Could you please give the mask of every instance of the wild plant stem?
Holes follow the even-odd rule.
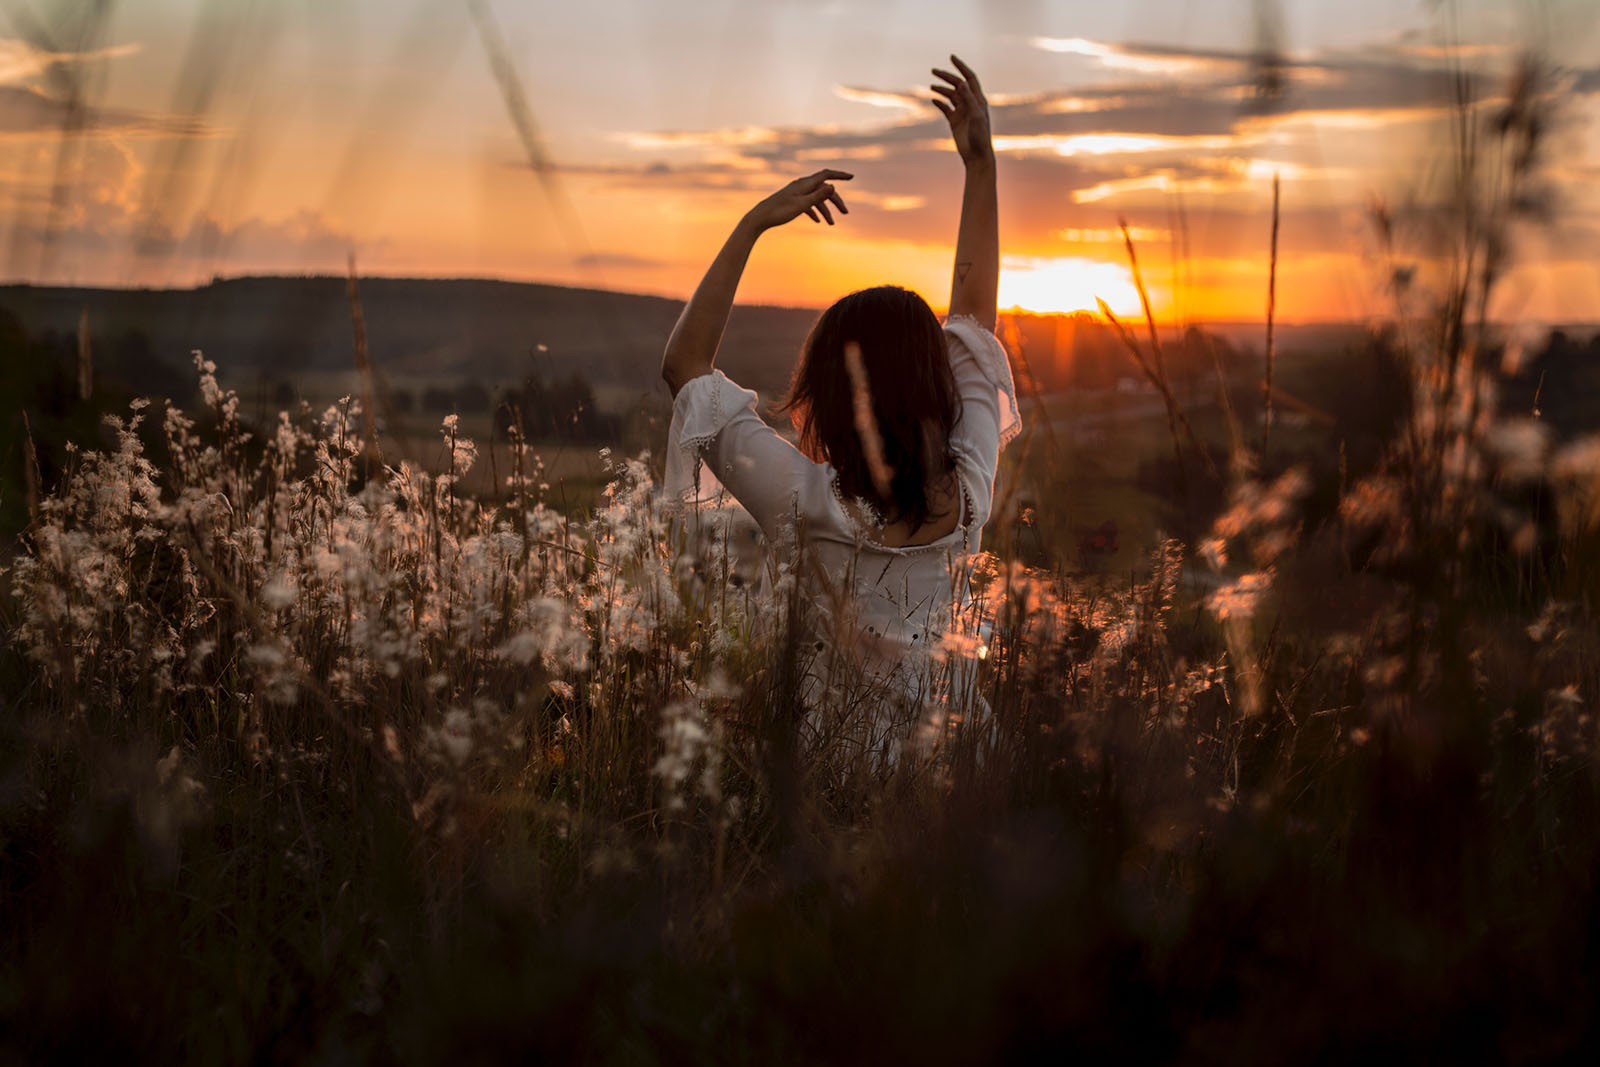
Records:
[[[351,307],[355,359],[361,383],[365,452],[363,466],[364,478],[370,480],[382,463],[375,430],[373,377],[363,308],[359,293],[355,254],[351,252],[348,262],[347,294]]]
[[[1165,402],[1169,432],[1173,447],[1179,482],[1179,490],[1186,503],[1188,499],[1187,476],[1177,429],[1177,411],[1176,402],[1167,383],[1159,337],[1154,320],[1152,306],[1140,270],[1134,245],[1125,218],[1118,218],[1123,237],[1132,275],[1140,300],[1149,334],[1155,379]]]
[[[1265,468],[1272,417],[1272,387],[1275,358],[1275,338],[1276,282],[1280,220],[1280,177],[1275,173],[1273,183],[1273,200],[1268,294],[1266,318],[1265,373],[1263,385],[1263,410],[1260,455],[1262,467]]]
[[[1103,300],[1098,300],[1101,314],[1110,323],[1140,369],[1151,383],[1162,395],[1170,415],[1183,430],[1191,445],[1201,456],[1210,474],[1220,481],[1221,475],[1207,451],[1203,448],[1185,414],[1165,381],[1144,357],[1131,333]],[[1176,429],[1172,432],[1176,441]]]

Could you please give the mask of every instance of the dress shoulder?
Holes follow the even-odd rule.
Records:
[[[745,411],[754,414],[757,393],[736,384],[720,370],[713,370],[684,384],[675,398],[667,443],[663,487],[670,502],[694,502],[710,498],[718,490],[714,478],[702,479],[700,467],[704,453],[730,421]]]
[[[954,315],[949,317],[944,327],[952,365],[963,400],[992,401],[994,405],[996,448],[1004,448],[1021,430],[1021,420],[1017,405],[1015,385],[1007,353],[998,338],[972,316]],[[981,397],[973,395],[985,386],[993,393]]]
[[[959,315],[950,317],[944,328],[950,364],[960,404],[960,414],[950,434],[949,443],[966,496],[972,525],[978,528],[989,519],[994,500],[994,489],[1000,450],[1020,432],[1021,423],[1008,356],[998,338],[974,318]]]
[[[830,469],[807,458],[756,413],[757,394],[734,383],[717,370],[686,382],[675,400],[666,454],[663,491],[670,504],[691,506],[716,500],[721,490],[726,488],[769,537],[779,536],[802,516],[812,521],[834,522],[828,485]]]

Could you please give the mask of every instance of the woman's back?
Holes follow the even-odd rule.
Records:
[[[859,502],[847,501],[846,506],[852,516],[858,523],[872,527],[867,537],[874,545],[899,549],[920,547],[934,543],[954,532],[962,518],[962,502],[957,481],[952,474],[944,474],[925,488],[933,518],[920,523],[909,517],[902,517],[890,522],[874,524],[871,512]]]
[[[688,382],[675,400],[667,453],[665,487],[675,500],[700,501],[715,497],[719,481],[750,514],[779,551],[807,553],[816,565],[805,568],[811,599],[821,611],[833,646],[852,646],[875,673],[892,672],[906,655],[936,647],[948,625],[952,609],[965,593],[965,559],[979,548],[981,530],[991,513],[999,451],[1020,428],[1013,381],[1004,349],[994,335],[970,318],[948,322],[943,331],[959,408],[948,442],[954,468],[934,488],[935,520],[914,529],[909,522],[879,524],[871,503],[844,494],[835,468],[809,459],[755,414],[756,395],[716,372]]]

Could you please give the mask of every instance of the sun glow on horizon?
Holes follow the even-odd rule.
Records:
[[[1095,311],[1101,299],[1118,315],[1133,315],[1140,312],[1140,299],[1128,268],[1118,263],[1080,257],[1004,256],[1000,275],[998,304],[1001,308],[1043,314]]]

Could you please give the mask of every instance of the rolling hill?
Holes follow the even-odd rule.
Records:
[[[537,373],[549,382],[577,374],[603,392],[622,389],[636,395],[656,389],[659,352],[683,304],[667,298],[543,284],[474,279],[374,278],[362,279],[360,293],[373,361],[386,380],[413,385],[477,382],[494,391]],[[74,335],[85,320],[97,353],[118,353],[122,377],[141,389],[139,363],[148,363],[151,383],[187,376],[191,351],[199,349],[217,363],[223,380],[237,387],[347,374],[354,370],[351,309],[343,277],[240,277],[193,288],[170,290],[0,286],[0,304],[30,336]],[[1139,376],[1114,333],[1094,315],[1018,316],[1014,321],[1019,370],[1045,391],[1113,386],[1119,378]],[[781,394],[816,310],[740,304],[734,310],[718,361],[730,376],[770,397]],[[1280,326],[1279,353],[1292,360],[1297,348],[1322,351],[1359,342],[1361,326]],[[1205,328],[1229,372],[1249,373],[1260,329],[1246,324],[1221,324]],[[1198,387],[1211,372],[1211,350],[1166,330],[1168,372]]]
[[[654,383],[661,350],[682,303],[657,297],[503,281],[369,278],[361,281],[360,292],[373,361],[390,378],[443,381],[474,379],[493,384],[519,380],[534,369],[552,378],[577,372],[594,383]],[[0,307],[14,315],[28,334],[75,333],[83,315],[97,343],[141,334],[153,358],[173,368],[185,367],[193,349],[203,350],[225,378],[240,381],[263,375],[291,380],[297,376],[353,369],[351,309],[344,279],[328,277],[263,277],[221,280],[193,289],[155,290],[0,286]],[[781,389],[815,311],[741,305],[732,316],[720,359],[730,374],[765,392]]]

